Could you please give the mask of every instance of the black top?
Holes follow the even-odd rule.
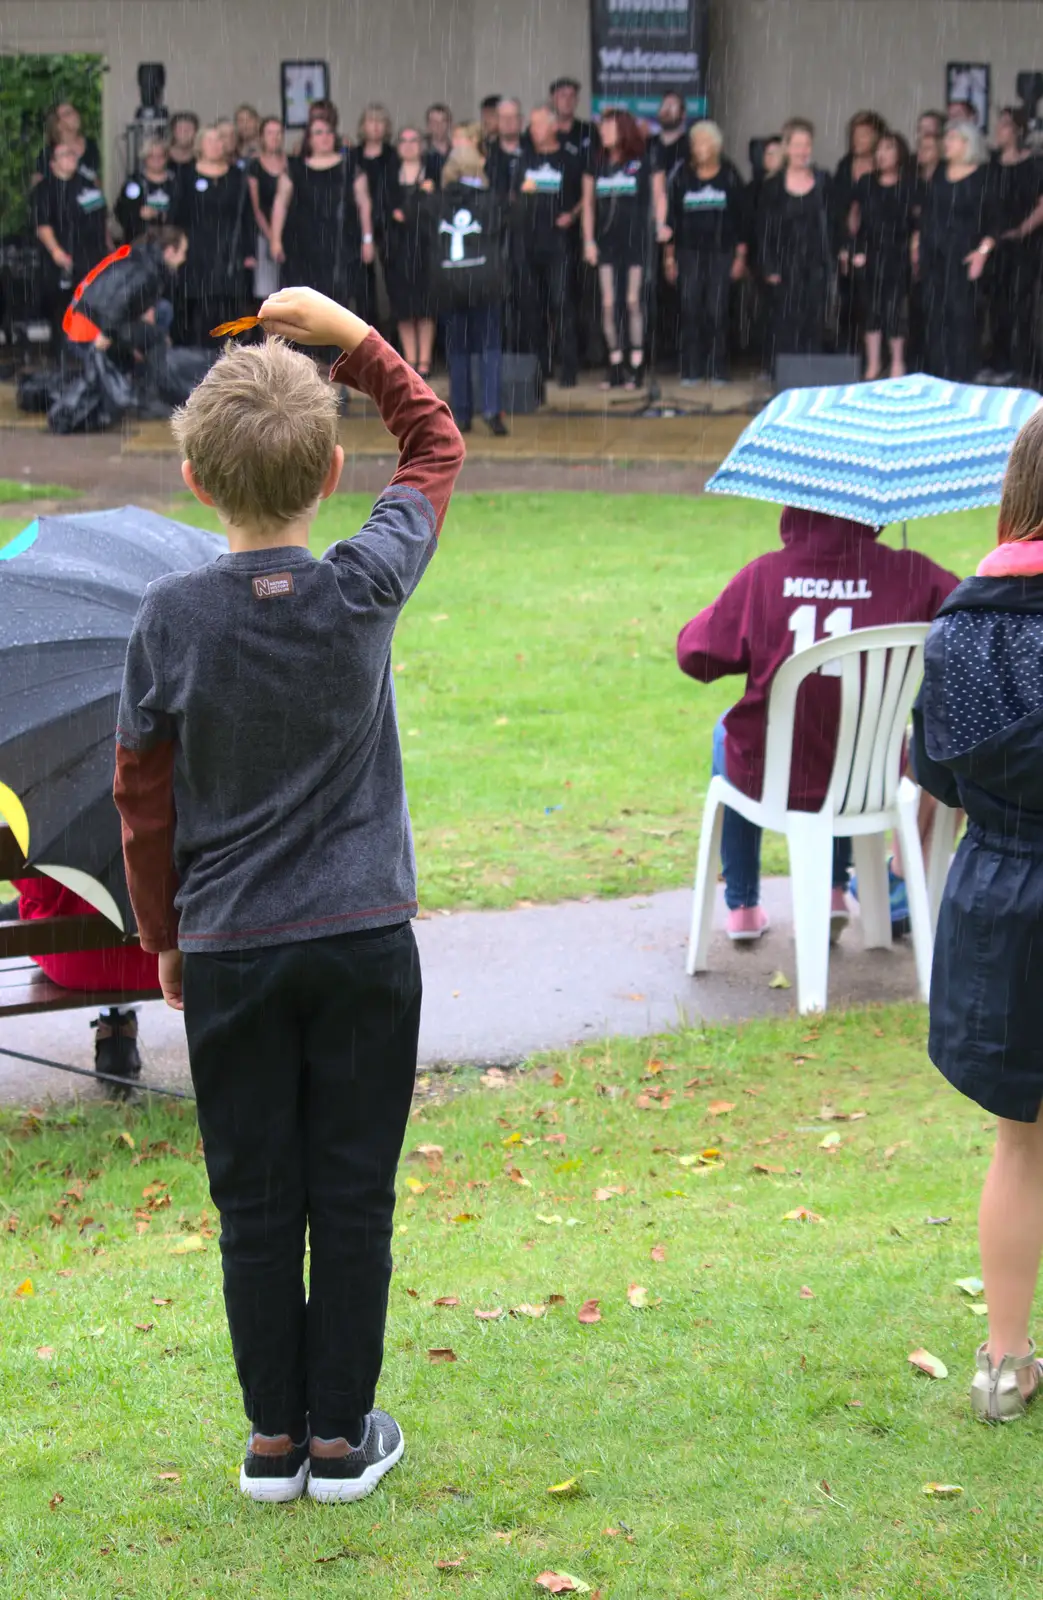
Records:
[[[256,180],[258,185],[258,202],[260,211],[267,221],[270,222],[280,175],[273,175],[267,171],[258,158],[254,157],[250,162],[247,171],[247,176]]]
[[[740,176],[730,162],[723,161],[718,171],[712,179],[701,179],[689,162],[678,167],[668,189],[668,220],[678,249],[730,253],[747,237],[746,191]]]
[[[177,194],[178,174],[169,167],[161,179],[151,179],[141,171],[134,172],[126,181],[114,206],[114,213],[126,242],[131,242],[142,234],[149,226],[161,226],[173,213]],[[149,208],[153,215],[142,217],[142,208]]]
[[[544,250],[566,247],[572,230],[558,228],[556,218],[564,212],[575,211],[581,201],[583,168],[579,156],[560,145],[554,152],[537,154],[528,146],[524,159],[517,168],[512,196],[519,235],[523,247]]]
[[[597,129],[593,123],[574,118],[570,128],[566,130],[559,130],[559,141],[571,154],[580,156],[586,170],[593,170],[596,159],[600,152],[600,142]]]
[[[249,213],[244,173],[235,164],[219,178],[204,176],[193,164],[181,172],[173,221],[185,229],[189,239],[189,254],[183,271],[185,291],[191,299],[235,291],[244,255],[249,254],[253,241],[252,218]]]
[[[686,132],[682,130],[680,137],[669,142],[665,141],[662,133],[655,135],[649,143],[649,152],[653,172],[660,172],[665,174],[668,185],[673,181],[678,171],[689,164],[690,146]]]
[[[424,156],[424,177],[435,185],[436,189],[440,188],[443,168],[449,156],[429,147]]]
[[[85,148],[78,167],[79,172],[86,178],[95,180],[99,179],[101,168],[99,147],[96,140],[88,136],[85,140]],[[45,176],[49,173],[52,148],[46,146],[39,152],[34,169]]]
[[[851,205],[855,202],[859,185],[873,174],[865,174],[860,180],[853,177],[853,158],[850,153],[842,158],[838,165],[830,187],[830,202],[834,243],[837,250],[850,248],[851,241],[848,229],[848,221]]]
[[[486,172],[491,189],[503,200],[507,199],[513,191],[518,170],[532,153],[527,137],[523,137],[515,151],[506,151],[496,139],[490,143],[486,159]]]
[[[953,182],[948,179],[945,166],[941,165],[925,188],[920,226],[921,236],[920,256],[926,267],[932,260],[942,262],[958,253],[961,260],[978,246],[984,237],[998,238],[999,232],[998,204],[988,165],[982,165],[963,178]]]
[[[1004,164],[994,154],[989,170],[998,213],[998,224],[1001,233],[1015,229],[1025,220],[1035,207],[1043,190],[1043,163],[1035,155],[1015,164]]]
[[[619,259],[635,265],[642,260],[648,244],[650,223],[650,163],[647,153],[626,162],[612,161],[602,152],[598,152],[593,167],[596,208],[595,238],[600,252],[609,260]]]
[[[49,172],[31,194],[31,217],[34,228],[45,226],[52,228],[59,246],[74,259],[70,277],[74,284],[106,255],[108,247],[106,237],[106,205],[104,195],[96,181],[87,179],[78,171],[70,178],[63,181]]]
[[[435,197],[431,210],[433,279],[438,309],[449,312],[475,309],[499,303],[504,293],[503,253],[504,213],[498,198],[489,188],[476,188],[463,182],[450,184]]]
[[[901,174],[896,184],[885,185],[874,175],[866,175],[855,185],[853,198],[859,208],[860,220],[853,253],[866,255],[868,264],[885,263],[895,270],[903,269],[910,263],[910,239],[916,225],[914,217],[915,183],[909,175]]]
[[[833,243],[830,224],[830,180],[824,172],[816,170],[814,187],[804,196],[793,195],[786,188],[782,172],[765,181],[761,189],[758,222],[758,254],[762,272],[767,277],[778,276],[784,283],[802,275],[820,280],[826,276],[833,257]]]
[[[386,231],[387,219],[398,203],[397,197],[399,158],[395,148],[386,142],[376,156],[363,155],[360,148],[355,152],[356,168],[366,174],[371,200],[374,232],[382,236]]]

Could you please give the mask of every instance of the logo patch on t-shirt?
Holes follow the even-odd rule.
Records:
[[[252,581],[252,587],[255,598],[262,600],[293,594],[295,592],[293,576],[290,572],[255,577]]]

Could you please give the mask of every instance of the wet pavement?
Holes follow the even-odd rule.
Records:
[[[770,989],[768,980],[779,970],[794,980],[794,955],[788,881],[769,878],[762,891],[774,927],[756,947],[738,950],[719,932],[711,948],[711,972],[690,980],[683,971],[691,893],[685,889],[612,901],[595,900],[496,912],[465,912],[425,915],[415,924],[426,984],[420,1052],[422,1063],[512,1063],[541,1052],[616,1035],[642,1036],[688,1023],[786,1015],[795,1006],[795,990]],[[856,917],[831,957],[830,1004],[835,1007],[916,999],[915,967],[908,940],[889,951],[863,951]],[[0,1021],[0,1046],[89,1068],[93,1045],[87,1010]],[[190,1084],[181,1017],[157,1002],[140,1007],[140,1024],[146,1079],[175,1088]],[[85,1080],[0,1056],[0,1104],[19,1105],[100,1093]],[[717,926],[723,929],[723,902],[718,899]]]

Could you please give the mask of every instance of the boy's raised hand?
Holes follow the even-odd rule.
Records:
[[[267,331],[303,345],[334,345],[349,353],[359,345],[370,331],[369,325],[349,310],[311,288],[283,288],[267,298],[258,312],[260,322]]]

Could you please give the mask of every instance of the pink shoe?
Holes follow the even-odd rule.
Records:
[[[730,940],[739,943],[752,943],[759,939],[770,925],[768,915],[761,906],[753,906],[727,911],[727,933]]]
[[[830,925],[830,944],[836,944],[850,920],[845,891],[839,888],[832,889]]]

